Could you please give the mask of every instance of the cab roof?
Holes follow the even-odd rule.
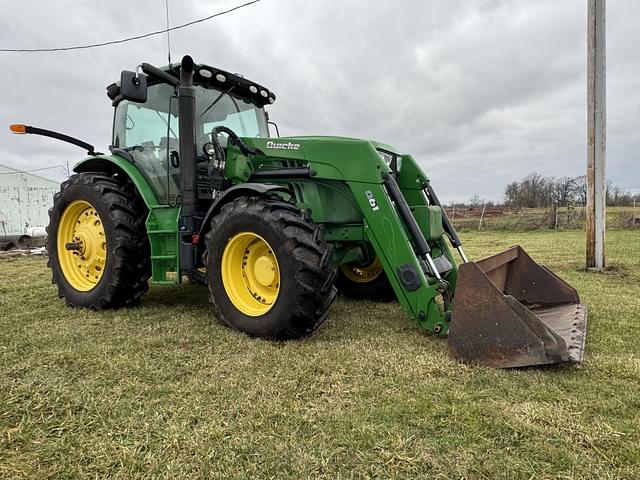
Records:
[[[276,98],[275,93],[260,85],[245,78],[240,74],[228,72],[219,68],[204,64],[196,64],[194,67],[194,76],[193,81],[195,85],[199,85],[205,88],[215,88],[223,91],[228,90],[236,96],[240,97],[260,107],[274,103]],[[115,82],[106,87],[108,97],[113,101],[114,105],[118,103],[120,99],[120,82]],[[180,64],[159,67],[159,69],[166,72],[180,80]],[[161,83],[161,81],[151,76],[147,76],[148,85],[152,85]],[[143,72],[139,75],[145,75]]]

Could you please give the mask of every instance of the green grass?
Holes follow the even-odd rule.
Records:
[[[640,478],[640,231],[609,231],[607,248],[610,270],[602,275],[583,271],[584,235],[578,231],[521,233],[465,233],[468,255],[477,258],[517,242],[576,287],[590,308],[585,363],[577,366],[502,371],[459,365],[448,359],[446,342],[423,333],[408,320],[398,305],[338,300],[327,322],[308,340],[274,343],[248,338],[223,326],[213,318],[204,289],[186,284],[176,288],[153,287],[138,309],[94,313],[65,307],[56,296],[43,258],[0,261],[0,477],[5,478],[467,478]]]

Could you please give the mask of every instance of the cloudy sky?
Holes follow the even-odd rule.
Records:
[[[474,193],[491,200],[501,200],[505,184],[534,171],[548,176],[581,175],[585,172],[586,98],[586,0],[505,1],[403,0],[264,0],[254,5],[213,20],[171,34],[172,58],[177,62],[183,54],[233,72],[239,72],[275,91],[279,99],[270,109],[271,118],[279,124],[281,135],[320,134],[374,138],[417,157],[445,202],[468,200]],[[112,110],[104,86],[119,78],[121,69],[132,69],[143,61],[160,65],[167,63],[166,36],[158,36],[124,44],[88,50],[51,53],[0,53],[4,69],[0,81],[0,163],[27,170],[81,160],[83,151],[50,139],[10,135],[7,124],[22,123],[54,129],[82,138],[105,152],[110,141]],[[26,2],[4,2],[0,25],[0,48],[40,48],[87,44],[117,39],[165,28],[164,0],[55,1],[35,0]],[[640,192],[640,1],[610,0],[607,6],[608,178],[631,192]],[[243,0],[169,0],[171,25],[177,25],[241,4]],[[56,179],[62,178],[62,168],[41,172]]]

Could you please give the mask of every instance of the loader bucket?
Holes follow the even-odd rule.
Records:
[[[501,368],[521,367],[548,364],[577,363],[582,362],[586,330],[587,308],[581,303],[577,291],[553,273],[537,263],[519,246],[514,246],[498,254],[478,261],[462,264],[459,268],[458,281],[454,299],[448,339],[450,354],[455,358],[465,363]]]

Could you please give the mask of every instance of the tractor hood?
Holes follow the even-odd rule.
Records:
[[[242,138],[246,143],[262,149],[264,153],[272,156],[267,152],[298,151],[301,153],[308,147],[321,145],[327,148],[331,148],[349,145],[353,146],[357,144],[373,146],[375,150],[388,152],[395,155],[400,155],[397,149],[390,145],[373,140],[363,139],[350,137],[332,136],[289,136],[291,137],[271,138],[267,139],[253,138]]]
[[[372,145],[377,150],[381,150],[398,155],[401,154],[392,146],[375,140],[355,138],[353,137],[329,136],[294,136],[292,137],[285,137],[271,140],[277,143],[282,143],[283,141],[296,143],[305,142],[320,142],[326,145],[341,143],[366,143]]]
[[[375,141],[353,138],[329,136],[293,136],[277,138],[242,138],[245,143],[263,152],[265,156],[273,160],[274,167],[280,160],[295,161],[309,165],[313,171],[324,178],[334,178],[339,180],[370,181],[378,183],[382,180],[380,173],[391,172],[390,166],[394,158],[401,157],[392,146]]]

